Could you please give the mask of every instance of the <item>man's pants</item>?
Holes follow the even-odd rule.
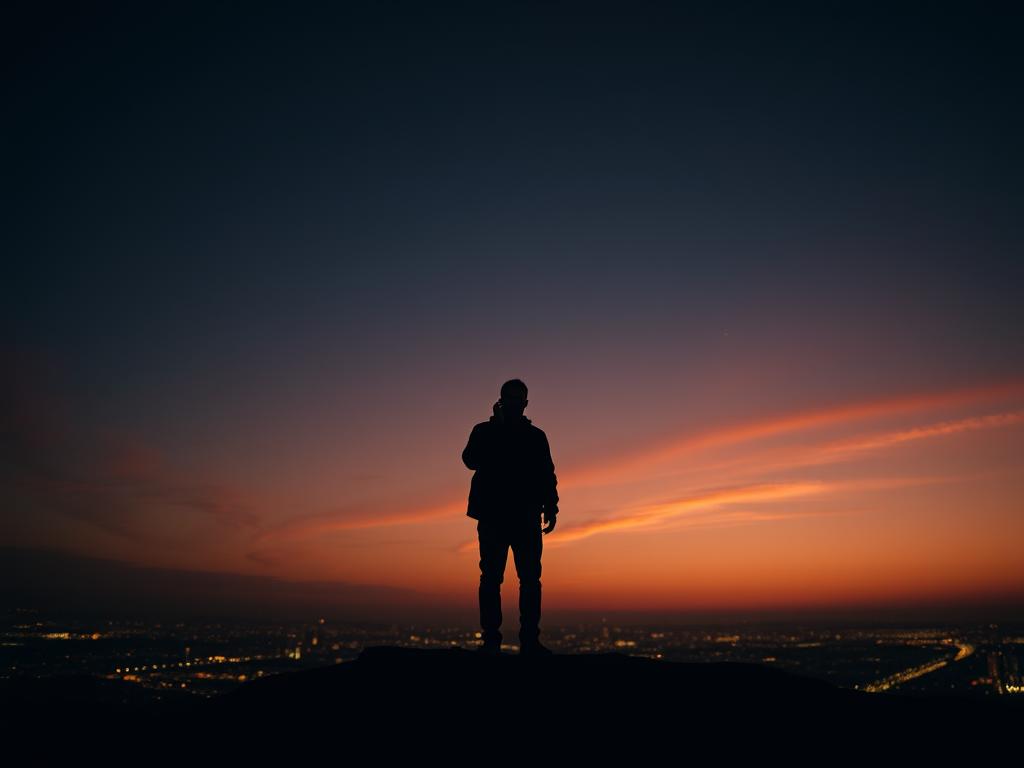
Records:
[[[535,517],[488,520],[479,520],[477,526],[480,549],[480,564],[481,576],[479,588],[480,617],[484,642],[502,643],[500,627],[502,622],[501,597],[500,591],[506,567],[508,550],[511,545],[520,586],[520,623],[519,640],[521,645],[538,640],[541,605],[541,561],[543,536],[539,514]]]

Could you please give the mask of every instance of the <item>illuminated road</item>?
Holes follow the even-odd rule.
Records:
[[[957,653],[951,658],[946,658],[921,665],[904,670],[862,687],[859,689],[869,692],[879,692],[887,690],[940,669],[952,662],[962,661],[974,653],[975,647],[969,644],[956,641],[948,641],[957,646]]]

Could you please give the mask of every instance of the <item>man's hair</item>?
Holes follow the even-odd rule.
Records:
[[[512,399],[521,395],[522,399],[527,399],[528,389],[525,383],[521,380],[517,378],[506,381],[502,386],[500,392],[502,398],[508,398]]]

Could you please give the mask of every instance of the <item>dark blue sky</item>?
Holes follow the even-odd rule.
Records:
[[[101,356],[112,335],[162,362],[197,353],[190,341],[216,328],[292,335],[320,319],[352,326],[369,310],[377,323],[402,322],[426,295],[446,295],[452,321],[489,291],[529,296],[563,323],[617,293],[625,264],[645,275],[625,303],[722,304],[768,285],[797,301],[823,300],[837,311],[863,312],[867,291],[883,312],[956,312],[979,336],[1019,345],[1020,314],[1012,314],[1021,259],[1020,18],[963,6],[923,5],[903,13],[865,11],[860,4],[815,3],[780,11],[751,4],[501,4],[488,7],[353,2],[340,11],[289,6],[246,12],[185,4],[160,11],[110,5],[34,17],[12,30],[21,43],[8,78],[9,234],[15,269],[7,303],[20,336]]]

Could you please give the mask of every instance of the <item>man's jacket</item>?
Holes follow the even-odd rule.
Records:
[[[495,416],[474,426],[462,455],[463,462],[470,469],[475,470],[471,483],[467,513],[469,517],[479,520],[523,518],[540,513],[544,507],[552,508],[558,505],[557,480],[546,434],[525,416],[502,423]]]

